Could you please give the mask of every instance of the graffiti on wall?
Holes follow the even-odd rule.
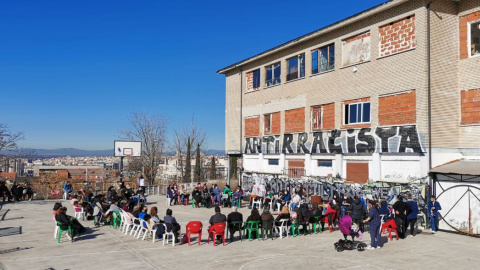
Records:
[[[358,196],[360,198],[372,198],[377,200],[384,199],[390,203],[396,201],[397,195],[405,196],[411,193],[413,198],[417,202],[420,208],[424,208],[426,195],[425,185],[420,181],[416,184],[396,184],[379,183],[383,186],[374,186],[354,184],[346,184],[340,181],[332,181],[332,179],[319,180],[311,179],[284,179],[276,178],[270,175],[258,176],[260,175],[243,174],[242,183],[242,187],[246,193],[251,193],[255,185],[264,185],[266,190],[277,194],[281,191],[289,190],[291,192],[302,187],[306,189],[309,194],[319,195],[330,200],[342,194],[346,194],[350,197]]]
[[[286,154],[301,153],[307,154],[326,153],[333,153],[337,154],[348,153],[404,153],[408,152],[421,153],[425,152],[423,145],[425,144],[417,130],[416,125],[408,125],[406,126],[378,127],[374,129],[370,128],[339,130],[332,130],[328,132],[321,132],[290,134],[276,135],[267,136],[261,137],[245,138],[245,144],[244,153],[249,154],[261,153],[272,154],[278,154],[282,153]]]

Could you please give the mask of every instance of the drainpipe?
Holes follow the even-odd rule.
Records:
[[[428,139],[429,141],[428,146],[428,150],[429,172],[432,167],[432,129],[431,106],[431,15],[430,17],[431,9],[431,4],[436,0],[433,0],[428,3],[426,7],[427,11],[427,82],[428,104]],[[433,192],[434,188],[432,179],[430,176],[430,195],[435,193]]]

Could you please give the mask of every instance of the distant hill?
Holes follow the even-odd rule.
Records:
[[[113,156],[114,151],[113,149],[103,150],[85,150],[73,148],[61,148],[57,149],[24,149],[29,152],[33,152],[33,157],[60,157],[64,156],[79,157],[84,157],[107,156]],[[205,151],[206,156],[213,155],[218,155],[220,156],[225,155],[225,150],[210,150]],[[171,155],[174,153],[165,153],[165,155]],[[7,154],[9,153],[4,153]]]

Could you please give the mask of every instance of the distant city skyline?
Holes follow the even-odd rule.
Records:
[[[293,11],[287,1],[268,2],[248,1],[209,1],[205,2],[189,1],[164,2],[160,1],[38,1],[3,1],[0,13],[0,31],[2,35],[0,46],[0,91],[1,95],[0,122],[9,125],[13,131],[23,131],[27,140],[19,142],[19,147],[48,149],[73,148],[88,150],[103,150],[113,148],[113,141],[118,139],[120,130],[129,127],[128,116],[133,111],[164,115],[168,120],[169,138],[173,138],[173,130],[186,125],[194,118],[198,126],[207,132],[207,149],[224,149],[225,125],[225,77],[215,73],[218,69],[330,24],[385,1],[348,1],[336,2],[302,1],[303,9]]]

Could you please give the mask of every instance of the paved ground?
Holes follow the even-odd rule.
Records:
[[[0,269],[171,269],[181,268],[186,269],[284,269],[291,268],[312,269],[320,267],[328,269],[473,269],[480,265],[480,258],[477,254],[480,249],[480,239],[442,232],[436,234],[422,233],[413,238],[385,243],[381,250],[359,252],[353,251],[336,252],[332,246],[341,236],[340,232],[329,233],[263,241],[236,241],[225,246],[215,246],[206,243],[206,234],[204,229],[201,247],[195,241],[193,245],[164,246],[159,242],[144,241],[135,239],[109,227],[92,228],[89,234],[78,237],[73,244],[63,237],[60,244],[53,238],[54,226],[50,213],[55,201],[36,201],[4,204],[0,211]],[[213,209],[194,209],[184,206],[172,206],[174,215],[180,223],[184,233],[186,222],[193,220],[201,220],[206,227]],[[165,198],[158,196],[150,196],[149,206],[156,205],[162,214],[166,211]],[[240,209],[246,219],[249,209]],[[93,227],[92,221],[84,221],[85,226]],[[368,244],[370,236],[366,234],[363,242]],[[68,212],[72,215],[72,209],[67,202]],[[383,241],[387,241],[387,237],[382,237]],[[229,209],[221,209],[228,213]]]

